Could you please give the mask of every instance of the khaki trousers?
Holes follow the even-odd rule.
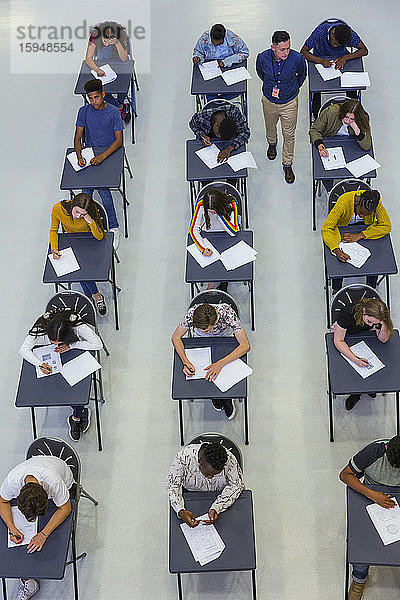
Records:
[[[270,102],[266,97],[262,96],[262,103],[266,132],[266,137],[269,144],[275,144],[277,141],[277,123],[280,118],[283,139],[282,162],[285,165],[291,165],[293,161],[295,140],[295,131],[297,122],[298,108],[298,96],[287,103],[283,104],[278,104]]]

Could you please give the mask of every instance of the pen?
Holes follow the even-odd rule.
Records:
[[[9,533],[10,537],[14,537],[18,540],[22,539],[22,536],[20,535],[15,535],[10,532]]]

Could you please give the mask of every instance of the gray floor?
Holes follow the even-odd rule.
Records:
[[[257,578],[259,598],[333,600],[342,597],[345,529],[345,489],[336,476],[354,452],[373,439],[395,433],[393,395],[364,400],[346,415],[341,398],[335,402],[336,442],[329,444],[324,339],[325,330],[321,236],[311,231],[311,189],[310,150],[307,135],[307,83],[301,91],[295,165],[296,183],[289,187],[284,181],[279,161],[266,164],[259,82],[254,70],[255,54],[269,46],[270,34],[276,29],[287,29],[292,35],[292,48],[299,49],[312,27],[328,16],[345,17],[361,35],[372,53],[365,61],[373,83],[365,95],[365,106],[371,116],[376,158],[383,164],[376,182],[393,223],[393,243],[398,254],[397,159],[397,55],[394,46],[398,31],[399,3],[387,1],[332,2],[312,0],[289,4],[275,1],[199,2],[153,0],[151,27],[151,73],[141,75],[136,147],[126,143],[136,179],[128,185],[130,208],[130,238],[121,242],[118,278],[122,288],[120,300],[121,331],[115,332],[111,315],[101,322],[101,330],[112,355],[103,361],[107,401],[102,410],[104,452],[97,452],[94,426],[79,443],[85,487],[101,501],[97,509],[83,500],[80,506],[78,546],[89,554],[79,565],[81,598],[87,600],[117,598],[176,598],[176,581],[168,572],[167,501],[164,487],[169,464],[178,447],[177,406],[170,400],[171,349],[169,337],[189,302],[189,287],[183,282],[185,236],[190,218],[188,188],[185,178],[184,140],[191,136],[186,123],[195,109],[189,92],[191,51],[196,38],[212,23],[221,21],[246,39],[251,51],[249,92],[251,137],[249,146],[260,168],[249,176],[250,221],[259,257],[256,266],[256,333],[249,332],[248,301],[243,285],[234,288],[253,347],[248,359],[255,372],[249,380],[250,446],[243,448],[246,486],[254,491],[258,562]],[[0,391],[2,399],[0,477],[23,458],[31,437],[29,411],[13,407],[20,365],[18,348],[33,320],[42,312],[53,290],[41,283],[51,204],[65,197],[58,188],[64,150],[72,142],[74,117],[81,101],[72,94],[76,75],[10,75],[8,2],[1,2],[2,26],[0,61],[2,80],[2,212],[1,241],[3,305],[0,318],[4,357],[0,364]],[[249,575],[184,576],[184,598],[250,598]],[[200,402],[186,408],[186,438],[208,429],[226,432],[243,445],[241,409],[232,424]],[[397,598],[400,573],[397,569],[372,569],[365,598]],[[39,432],[66,437],[67,410],[39,411]],[[71,598],[71,573],[61,582],[43,582],[38,598]],[[398,326],[399,278],[392,278],[393,321]],[[325,217],[325,196],[318,205],[318,224]]]

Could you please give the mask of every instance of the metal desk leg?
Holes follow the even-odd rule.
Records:
[[[193,283],[190,284],[191,288],[191,299],[193,299],[195,294],[194,295],[195,289],[195,284]]]
[[[131,124],[132,140],[132,144],[136,143],[135,142],[135,133],[134,129],[135,117],[137,116],[135,104],[135,100],[134,81],[133,77],[132,75],[130,83],[131,97]]]
[[[333,399],[329,371],[328,373],[328,386],[329,408],[329,426],[330,442],[334,442],[334,432],[333,411]]]
[[[183,414],[182,399],[179,399],[178,403],[179,417],[180,438],[180,440],[181,446],[185,445],[184,444],[183,423]]]
[[[390,310],[390,297],[389,280],[389,275],[386,275],[385,280],[386,278],[386,293],[387,305]]]
[[[253,600],[256,600],[257,596],[256,591],[256,581],[255,570],[252,570],[252,590]]]
[[[326,266],[326,264],[324,264],[325,278],[325,296],[326,306],[327,326],[328,330],[330,327],[330,317],[329,296],[329,283],[327,271]]]
[[[399,435],[400,433],[399,413],[399,391],[397,391],[396,394],[396,434]]]
[[[115,267],[115,263],[114,254],[112,254],[111,267],[111,279],[113,295],[114,305],[115,322],[116,330],[119,330],[119,323],[118,310],[117,297],[116,282]]]
[[[31,407],[31,417],[33,433],[33,438],[36,439],[37,437],[36,421],[35,416],[35,408],[33,407]]]
[[[312,93],[309,89],[309,124],[311,128],[312,120]]]
[[[181,578],[181,574],[179,573],[177,573],[177,578],[178,596],[179,600],[182,600],[183,596],[182,595],[182,589]]]
[[[123,200],[124,222],[124,228],[125,238],[128,238],[128,222],[127,211],[127,207],[129,204],[126,194],[126,184],[125,171],[123,166],[122,173],[122,194]]]
[[[75,514],[73,517],[73,521],[71,537],[72,553],[73,574],[74,584],[74,594],[75,600],[79,600],[78,585],[77,565],[76,564],[77,559],[76,556],[76,551],[75,528]],[[77,508],[75,504],[75,510]]]
[[[255,329],[255,316],[254,297],[254,283],[255,282],[251,281],[249,283],[250,293],[251,313],[251,328],[253,332]]]
[[[249,445],[249,436],[248,417],[248,408],[247,397],[243,398],[244,413],[244,417],[245,435],[245,445]]]
[[[349,565],[348,558],[347,543],[347,539],[346,542],[346,555],[345,574],[345,583],[344,596],[345,600],[348,600],[348,596],[349,578]]]
[[[98,401],[98,391],[97,386],[96,371],[92,376],[93,385],[94,389],[94,395],[95,409],[96,419],[97,435],[99,451],[102,451],[102,442],[100,424],[100,419]]]
[[[318,185],[318,181],[314,180],[313,181],[313,191],[312,210],[312,225],[313,231],[316,231],[316,194]]]
[[[194,205],[196,197],[196,191],[195,182],[191,181],[190,182],[190,197],[192,213],[194,212]]]
[[[7,596],[6,581],[3,577],[2,580],[2,588],[3,600],[7,600]]]
[[[124,151],[124,157],[125,167],[128,171],[131,180],[132,178],[133,180],[133,175],[130,166],[125,150]]]
[[[243,195],[245,214],[245,226],[247,230],[249,226],[248,200],[247,193],[247,187],[246,178],[241,178],[242,195]]]

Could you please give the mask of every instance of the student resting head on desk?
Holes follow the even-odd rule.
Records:
[[[367,367],[368,363],[367,359],[361,357],[357,357],[350,349],[345,340],[346,333],[355,334],[371,330],[375,332],[379,340],[384,343],[393,335],[393,326],[389,309],[383,301],[378,298],[363,298],[354,306],[350,308],[343,307],[340,311],[336,321],[333,325],[334,335],[334,344],[338,351],[347,357],[360,367]],[[352,394],[346,398],[345,403],[346,410],[351,410],[360,399],[360,394]],[[377,394],[368,394],[373,398]]]
[[[400,436],[397,435],[387,442],[381,441],[372,442],[357,453],[353,457],[339,475],[341,481],[356,491],[383,507],[389,509],[395,504],[387,494],[369,489],[368,485],[400,487]],[[361,600],[368,575],[369,565],[361,564],[353,564],[352,581],[349,591],[349,600]]]
[[[41,550],[50,534],[64,521],[71,512],[70,491],[74,483],[73,474],[65,461],[55,456],[44,456],[40,455],[29,458],[12,469],[0,487],[0,515],[7,527],[11,541],[17,544],[22,544],[24,536],[14,525],[10,501],[16,497],[18,508],[28,521],[33,521],[38,517],[42,517],[46,512],[49,498],[53,501],[57,509],[43,528],[32,538],[27,547],[27,552],[32,553]],[[16,600],[28,600],[40,589],[39,581],[32,579],[21,580],[21,585]]]
[[[25,360],[31,364],[39,367],[44,374],[51,374],[52,366],[42,362],[33,352],[33,347],[54,344],[56,353],[64,353],[74,348],[84,350],[93,351],[100,350],[103,346],[100,338],[93,329],[68,308],[59,308],[40,316],[34,324],[25,340],[20,348],[20,353]],[[68,417],[69,434],[72,440],[78,442],[81,432],[85,433],[90,425],[90,408],[82,406],[74,406],[72,415]]]
[[[57,203],[53,206],[51,214],[50,239],[50,246],[54,259],[59,259],[61,255],[58,250],[58,232],[60,224],[66,233],[87,233],[91,232],[94,237],[99,240],[103,239],[104,235],[104,231],[100,217],[94,201],[90,195],[85,193],[79,193],[70,200],[64,200]],[[99,291],[95,282],[81,282],[82,290],[88,298],[93,298],[95,305],[100,316],[105,316],[107,312],[104,296]]]
[[[380,194],[377,190],[350,191],[341,195],[329,213],[321,229],[322,238],[331,251],[340,261],[345,262],[351,257],[339,248],[340,242],[356,242],[362,239],[378,239],[391,232],[391,222],[380,198]],[[356,225],[363,222],[368,227],[360,232],[347,232],[341,237],[339,226]],[[343,278],[334,278],[332,282],[332,293],[335,294],[342,286]],[[366,283],[372,287],[376,287],[378,276],[369,276]]]
[[[215,523],[220,513],[230,507],[239,496],[244,488],[242,471],[234,455],[222,445],[217,443],[204,443],[202,444],[189,444],[176,455],[170,467],[167,486],[170,503],[173,509],[182,520],[190,527],[196,527],[199,523],[191,511],[186,510],[182,493],[182,488],[188,491],[216,491],[221,492],[209,509],[209,520],[204,522],[208,524]]]
[[[195,373],[195,368],[187,358],[182,338],[190,327],[194,327],[194,337],[221,336],[228,336],[232,331],[239,344],[231,353],[208,366],[205,378],[210,381],[214,380],[225,365],[239,358],[250,351],[250,345],[247,336],[237,315],[231,306],[225,303],[217,304],[204,304],[197,305],[189,309],[184,318],[173,333],[171,340],[175,349],[183,364],[183,373],[189,377]],[[224,400],[214,399],[212,403],[215,409],[219,411],[224,410],[228,419],[233,419],[236,411],[233,400],[229,399]]]

